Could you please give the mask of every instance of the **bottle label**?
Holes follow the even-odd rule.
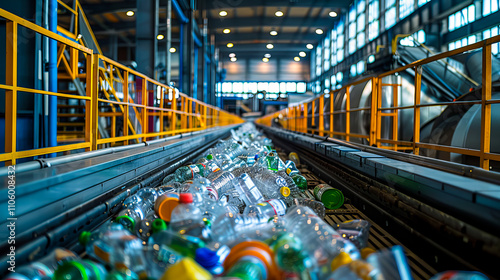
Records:
[[[200,171],[198,166],[194,165],[190,165],[189,167],[192,173],[192,178],[194,178],[194,174],[197,173],[201,172]]]
[[[261,193],[255,185],[249,176],[246,173],[241,176],[242,180],[243,178],[244,183],[256,201],[262,200],[263,198]]]
[[[274,208],[273,209],[276,215],[281,216],[285,215],[286,211],[286,206],[282,200],[274,199],[269,200],[265,201]]]
[[[218,194],[218,192],[214,189],[211,187],[206,187],[206,188],[208,192],[209,197],[214,200],[218,200],[219,199]]]
[[[321,201],[321,198],[325,191],[326,192],[327,190],[334,189],[330,186],[325,184],[318,184],[314,189],[314,194],[317,199]]]
[[[281,177],[276,178],[275,183],[276,181],[276,183],[280,188],[282,187],[286,187],[288,186],[285,179],[280,176]]]

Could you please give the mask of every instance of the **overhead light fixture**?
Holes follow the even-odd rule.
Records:
[[[230,60],[232,62],[236,62],[237,60],[237,58],[235,57],[231,57]]]
[[[126,15],[130,17],[134,16],[135,12],[131,10],[130,10],[126,12]]]
[[[175,53],[176,52],[176,48],[172,47],[169,49],[170,53]]]
[[[226,13],[228,12],[223,10],[219,12],[219,14],[222,18],[223,17],[227,16],[228,13]]]
[[[329,11],[329,16],[332,17],[336,17],[338,15],[335,11],[331,11],[330,13]]]
[[[317,28],[315,32],[317,32],[315,33],[319,35],[323,34],[323,30],[318,28],[318,30]]]
[[[307,44],[306,47],[308,49],[312,49],[315,47],[311,44]]]
[[[281,17],[285,14],[281,11],[279,10],[275,12],[275,16],[277,17]]]
[[[227,43],[227,45],[225,45],[229,48],[231,48],[235,45],[232,43]]]
[[[265,57],[261,60],[266,63],[269,61],[269,58]]]
[[[158,40],[163,40],[164,39],[164,35],[162,34],[158,34],[157,37]]]
[[[270,58],[271,56],[271,54],[267,53],[263,56],[266,58]]]
[[[273,44],[267,44],[266,47],[268,49],[273,49],[274,48]]]
[[[294,57],[294,61],[299,62],[300,61],[300,57],[296,57],[298,56]]]
[[[226,28],[226,29],[223,30],[224,35],[225,34],[229,34],[231,31],[231,30]]]
[[[274,30],[272,31],[270,31],[270,35],[274,36],[278,35],[278,32]]]
[[[299,56],[302,57],[306,57],[306,53],[302,51],[300,53],[299,51]]]
[[[236,56],[235,53],[231,53],[230,52],[229,57],[231,57],[231,58]]]

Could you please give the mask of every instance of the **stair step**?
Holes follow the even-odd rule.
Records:
[[[59,127],[84,127],[85,125],[84,121],[83,123],[75,122],[60,122],[56,125]]]
[[[81,113],[58,113],[57,117],[85,117],[85,114]]]

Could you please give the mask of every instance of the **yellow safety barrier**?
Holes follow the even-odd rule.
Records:
[[[337,138],[349,141],[353,138],[366,139],[371,146],[400,151],[412,151],[415,155],[419,155],[421,149],[428,149],[478,157],[480,161],[480,167],[488,170],[490,166],[490,160],[500,161],[500,154],[490,152],[491,110],[491,104],[500,104],[500,100],[491,98],[492,86],[491,45],[500,42],[500,36],[496,36],[458,49],[437,54],[374,77],[369,77],[349,84],[330,92],[328,98],[323,94],[310,101],[267,115],[257,120],[259,124],[270,126],[277,120],[284,129],[298,132],[309,133]],[[468,101],[457,100],[452,102],[421,103],[421,93],[422,69],[423,65],[476,49],[482,49],[482,92],[480,100]],[[470,105],[479,104],[481,108],[481,142],[480,149],[473,149],[426,143],[421,142],[420,136],[421,128],[421,108],[429,107]],[[413,99],[410,106],[399,106],[398,94],[402,85],[397,83],[384,83],[383,79],[408,70],[413,70],[415,74]],[[350,104],[350,92],[351,86],[371,81],[371,107],[351,109]],[[351,112],[369,111],[370,121],[369,135],[362,135],[351,133]],[[398,117],[401,110],[413,110],[413,136],[412,141],[405,141],[398,139],[398,129],[402,124]],[[345,110],[339,111],[334,111],[335,98],[340,91],[345,91],[345,98],[336,102],[345,102]],[[334,118],[340,115],[344,121],[345,131],[334,131]],[[393,95],[386,100],[392,100],[392,106],[382,107],[383,95],[388,93]],[[393,131],[390,139],[382,138],[381,131]],[[325,102],[330,102],[330,112],[324,112]],[[329,119],[329,130],[324,130],[324,122]],[[387,124],[382,122],[382,118],[390,118],[391,122]],[[388,91],[384,91],[383,88],[392,88]],[[312,108],[310,116],[308,108]]]
[[[17,159],[82,149],[87,151],[96,150],[101,145],[108,143],[126,145],[130,140],[142,141],[181,133],[201,130],[213,127],[242,123],[242,119],[235,115],[187,96],[174,89],[99,54],[95,54],[92,50],[66,38],[32,23],[0,8],[0,16],[6,20],[6,82],[0,86],[5,92],[5,153],[0,154],[0,161],[8,165],[15,164]],[[55,96],[66,99],[75,99],[85,103],[83,107],[85,120],[82,125],[84,138],[79,143],[21,151],[17,147],[18,92]],[[60,73],[58,79],[79,78],[85,86],[85,96],[60,92],[52,92],[19,86],[17,73],[18,45],[18,29],[19,25],[46,37],[57,41],[59,45],[58,60],[57,64],[63,66],[68,77]],[[111,137],[104,137],[99,133],[100,118],[111,119]],[[117,118],[121,118],[123,122],[122,135],[117,135]],[[66,49],[69,53],[69,60],[64,55]],[[58,114],[62,115],[75,116],[78,114]],[[65,105],[70,108],[79,106]],[[158,122],[160,126],[154,126]]]

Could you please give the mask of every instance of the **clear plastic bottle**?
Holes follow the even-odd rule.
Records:
[[[290,160],[294,162],[296,166],[299,166],[300,164],[300,159],[297,153],[293,152],[291,152],[288,156],[289,160]]]
[[[79,240],[82,245],[85,246],[87,254],[93,258],[112,267],[119,269],[128,269],[136,273],[140,276],[146,274],[146,264],[142,249],[143,245],[140,239],[130,233],[129,231],[119,227],[110,227],[112,228],[98,230],[91,233],[89,232],[83,232],[80,236]]]
[[[272,199],[256,204],[247,206],[244,211],[242,215],[254,216],[258,214],[265,215],[269,217],[278,216],[284,216],[286,213],[287,206],[283,200],[277,199]]]
[[[287,205],[289,209],[293,206],[305,206],[311,208],[316,214],[319,217],[323,219],[325,216],[325,207],[323,203],[322,202],[306,198],[294,198],[290,200],[287,200]]]
[[[204,241],[197,237],[186,235],[180,235],[170,230],[159,230],[153,234],[148,242],[148,246],[154,250],[158,250],[158,254],[167,256],[171,254],[173,250],[179,254],[183,256],[195,257],[195,253],[197,249],[205,247]],[[161,223],[155,220],[154,224]]]
[[[257,186],[266,199],[283,198],[290,196],[290,190],[284,178],[280,176],[269,170],[263,169],[258,169],[259,173],[258,173],[253,177],[255,185]]]
[[[107,272],[104,266],[98,263],[93,262],[89,260],[74,260],[67,262],[65,262],[58,267],[53,276],[52,280],[106,280]]]
[[[155,212],[150,212],[144,219],[140,221],[135,230],[136,234],[143,242],[145,245],[147,241],[151,235],[152,227],[152,223],[155,219],[159,218],[158,217]]]
[[[351,259],[360,259],[360,253],[354,244],[349,241],[344,239],[329,225],[316,215],[312,209],[302,206],[293,207],[284,217],[286,233],[282,237],[282,242],[278,241],[275,247],[276,258],[278,263],[285,263],[284,260],[294,267],[309,271],[313,275],[321,279],[325,278],[331,271],[331,264],[341,252],[347,253]],[[304,256],[300,258],[290,259],[290,256],[299,255]]]
[[[132,204],[127,208],[123,209],[119,212],[115,221],[123,226],[133,232],[135,231],[136,227],[140,222],[140,221],[144,219],[147,213],[149,213],[148,205],[139,203],[137,204]]]
[[[290,190],[290,196],[288,197],[300,197],[302,192],[301,189],[299,189],[295,183],[295,181],[289,176],[288,176],[284,170],[280,170],[282,171],[278,171],[276,174],[282,177],[286,181],[287,185]],[[302,175],[297,175],[300,176]]]
[[[226,171],[221,171],[223,172],[218,173],[216,177],[211,180],[212,182],[211,188],[217,192],[217,197],[221,198],[220,197],[221,195],[226,192],[228,188],[232,188],[232,182],[230,182],[234,179],[234,175],[230,172]]]
[[[193,197],[191,193],[180,193],[179,200],[180,204],[172,211],[171,221],[169,226],[171,230],[178,233],[183,234],[194,236],[202,236],[206,238],[208,237],[208,233],[205,230],[205,225],[203,221],[202,213],[199,208],[193,205]]]
[[[15,268],[15,272],[9,273],[5,279],[32,280],[48,280],[52,279],[54,272],[58,266],[65,262],[73,260],[78,258],[76,254],[69,250],[62,248],[57,248],[42,258],[34,262]]]
[[[285,163],[286,172],[288,176],[293,177],[294,175],[298,175],[302,174],[300,172],[293,161],[289,160],[288,159]]]
[[[203,164],[193,164],[191,165],[183,166],[177,169],[174,174],[175,174],[175,180],[178,182],[183,182],[189,180],[191,180],[195,178],[195,174],[202,176],[204,175],[204,171],[205,167]]]
[[[261,193],[252,180],[246,173],[245,173],[240,176],[236,178],[232,181],[234,187],[238,193],[240,197],[246,205],[251,205],[265,201]]]
[[[365,220],[357,219],[355,220],[349,220],[337,225],[336,230],[342,237],[349,240],[359,248],[360,250],[368,245],[369,231],[370,227],[370,223]]]
[[[395,280],[412,279],[411,270],[408,263],[403,247],[399,245],[392,246],[393,247],[376,252],[369,255],[365,261],[374,267],[374,272],[371,276],[376,279],[393,279]]]
[[[213,225],[212,230],[212,237],[214,241],[226,244],[238,240],[243,240],[249,238],[256,238],[263,241],[273,234],[269,232],[274,228],[275,224],[271,222],[268,216],[259,214],[252,216],[226,214],[222,217],[219,217]]]

